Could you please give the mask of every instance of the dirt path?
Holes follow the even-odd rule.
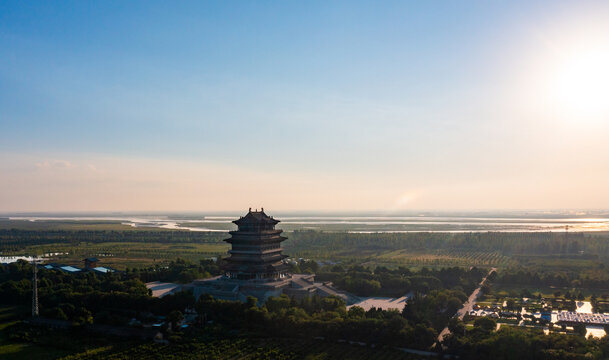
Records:
[[[456,316],[460,319],[458,320],[463,320],[464,316],[473,310],[473,306],[475,305],[477,299],[481,292],[481,288],[487,280],[488,276],[494,271],[496,271],[496,268],[492,268],[489,272],[482,280],[479,285],[479,287],[474,290],[470,296],[463,305],[461,309],[458,310]],[[450,330],[446,326],[438,336],[438,342],[441,342],[445,336],[449,334]]]

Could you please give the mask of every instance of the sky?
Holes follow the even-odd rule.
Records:
[[[131,211],[230,211],[255,207],[281,211],[357,211],[557,209],[609,209],[609,1],[494,1],[64,1],[0,1],[0,212]]]

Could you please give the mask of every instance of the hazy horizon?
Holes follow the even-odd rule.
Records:
[[[415,209],[405,210],[385,210],[381,209],[373,210],[307,210],[275,209],[250,207],[236,210],[203,210],[181,211],[177,210],[169,211],[158,210],[140,211],[136,210],[126,211],[26,211],[0,212],[0,218],[27,218],[31,217],[50,218],[90,217],[137,216],[165,216],[169,218],[219,216],[241,216],[250,211],[265,211],[269,216],[279,217],[283,216],[290,217],[294,216],[303,217],[436,217],[471,217],[482,216],[490,218],[504,216],[510,218],[525,217],[572,218],[587,218],[595,216],[609,216],[609,209],[486,209],[464,210],[420,210]]]
[[[550,211],[452,212],[355,212],[346,213],[326,212],[299,212],[277,211],[265,209],[265,212],[280,221],[279,228],[285,231],[309,231],[363,233],[405,233],[418,232],[451,233],[510,232],[609,232],[609,211],[554,211]],[[100,222],[118,224],[135,228],[149,228],[212,232],[225,232],[236,228],[232,222],[245,214],[246,211],[216,212],[160,212],[156,213],[144,212],[74,213],[29,213],[0,215],[0,225],[18,228],[24,226],[52,227],[69,225],[76,222],[82,226],[96,226]],[[260,210],[252,207],[253,211]]]
[[[110,212],[241,211],[261,205],[275,213],[285,211],[363,212],[512,210],[525,209],[609,209],[609,100],[609,3],[605,1],[473,2],[401,2],[343,1],[294,3],[272,2],[75,2],[59,3],[3,1],[0,7],[0,212]]]

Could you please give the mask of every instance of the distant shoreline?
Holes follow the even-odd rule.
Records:
[[[535,213],[528,216],[522,214],[494,213],[493,216],[483,216],[479,213],[473,213],[468,216],[462,215],[376,216],[377,215],[341,216],[335,215],[275,216],[280,222],[279,227],[285,231],[314,231],[360,233],[413,233],[420,232],[443,233],[518,232],[526,233],[535,232],[600,232],[609,231],[609,214],[604,215],[600,213],[591,214],[587,217],[579,215],[558,212],[552,217],[545,212],[542,217]],[[150,229],[183,230],[209,232],[226,232],[234,228],[232,221],[239,215],[211,214],[204,215],[170,214],[165,215],[157,214],[127,215],[108,214],[93,216],[72,216],[56,214],[44,216],[10,215],[0,219],[1,228],[13,227],[18,228],[43,227],[47,226],[60,227],[66,226],[73,227],[117,227],[117,229]]]

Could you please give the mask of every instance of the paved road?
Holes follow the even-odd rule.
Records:
[[[488,276],[494,271],[496,271],[496,268],[492,268],[486,276],[482,280],[478,288],[474,290],[470,296],[463,305],[461,309],[459,309],[456,315],[460,320],[463,320],[464,316],[473,310],[473,306],[475,305],[477,299],[480,294],[481,288],[487,280]],[[438,336],[438,341],[441,342],[445,336],[449,334],[450,330],[446,326]]]

